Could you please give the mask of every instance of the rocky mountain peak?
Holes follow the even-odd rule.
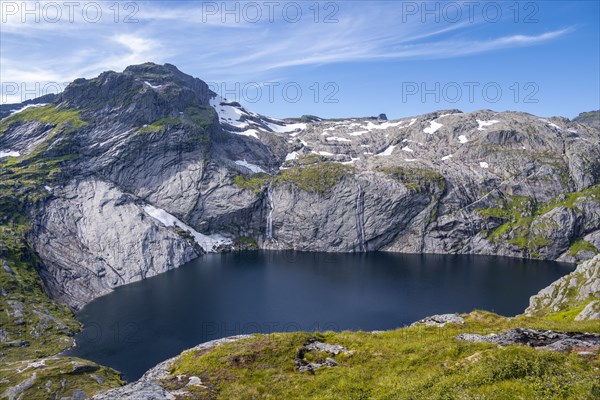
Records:
[[[150,63],[128,66],[122,73],[111,71],[104,72],[94,79],[78,79],[71,83],[60,96],[56,99],[55,103],[63,103],[68,107],[84,110],[94,119],[115,119],[130,124],[148,124],[160,119],[176,116],[188,109],[192,108],[196,109],[208,107],[210,98],[215,96],[206,83],[180,71],[174,66],[169,64],[161,65]]]
[[[583,112],[573,119],[573,121],[583,124],[591,126],[597,129],[600,129],[600,110],[594,110],[596,111]]]

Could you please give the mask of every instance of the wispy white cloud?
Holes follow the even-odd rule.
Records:
[[[24,22],[14,16],[2,25],[2,38],[0,79],[5,82],[67,82],[79,77],[92,77],[107,69],[121,70],[129,65],[149,61],[191,65],[201,78],[214,81],[252,79],[285,75],[287,69],[294,67],[376,60],[432,58],[449,58],[540,44],[554,40],[571,32],[573,28],[550,30],[546,32],[513,32],[518,25],[508,24],[500,35],[496,29],[483,38],[482,32],[487,32],[483,21],[464,21],[456,23],[423,23],[417,19],[401,23],[392,2],[379,7],[368,7],[358,2],[342,2],[337,24],[314,23],[310,17],[296,24],[287,23],[279,18],[275,23],[264,19],[258,23],[238,22],[231,18],[224,23],[219,15],[208,15],[195,3],[181,3],[174,6],[163,3],[142,2],[136,17],[140,23],[116,23],[107,17],[96,23],[77,21],[73,23],[62,21],[56,24]]]

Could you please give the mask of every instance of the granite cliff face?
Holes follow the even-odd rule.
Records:
[[[41,257],[41,275],[51,295],[76,309],[117,286],[158,274],[207,252],[243,247],[351,252],[378,251],[487,254],[578,261],[594,257],[600,247],[600,136],[597,127],[561,118],[540,118],[526,113],[482,111],[463,113],[454,109],[394,121],[372,118],[333,120],[283,121],[256,114],[211,92],[205,83],[181,72],[173,66],[149,64],[129,67],[123,73],[105,72],[95,79],[77,79],[62,93],[39,102],[11,106],[11,114],[0,120],[0,161],[3,165],[3,222],[15,225],[16,215],[27,215],[32,224],[25,231],[26,242]]]

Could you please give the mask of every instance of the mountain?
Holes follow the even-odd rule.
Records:
[[[265,248],[350,252],[378,250],[408,252],[493,254],[574,261],[589,258],[600,248],[599,166],[600,152],[598,129],[562,118],[541,118],[523,113],[484,110],[470,113],[449,110],[393,121],[363,119],[291,121],[261,116],[216,95],[202,81],[180,72],[175,66],[146,64],[128,67],[123,73],[106,72],[93,79],[78,79],[47,103],[34,104],[1,120],[0,147],[6,168],[2,172],[9,210],[31,211],[33,224],[26,240],[42,261],[40,274],[52,296],[76,309],[116,287],[176,267],[205,252],[250,245]]]
[[[59,94],[0,108],[0,286],[2,362],[35,363],[72,345],[72,335],[80,328],[68,308],[74,311],[118,286],[159,274],[205,253],[244,248],[288,249],[339,252],[389,251],[420,253],[491,254],[579,262],[593,258],[600,248],[600,136],[597,126],[557,117],[543,118],[524,113],[484,110],[468,113],[450,110],[388,121],[386,116],[329,120],[311,116],[282,120],[257,114],[212,92],[203,81],[180,72],[175,66],[148,63],[129,67],[120,73],[108,71],[93,79],[77,79]],[[68,381],[86,370],[96,370],[100,380],[84,378],[94,391],[115,386],[117,373],[86,361],[59,357],[47,362],[60,373],[60,378]],[[17,368],[9,381],[19,382],[25,363]]]
[[[573,119],[573,121],[583,124],[591,126],[597,129],[600,129],[600,109],[595,111],[585,112],[580,113],[578,116]]]

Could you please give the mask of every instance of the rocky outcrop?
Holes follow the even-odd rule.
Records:
[[[314,338],[310,338],[303,345],[298,352],[294,364],[295,368],[302,373],[306,372],[314,375],[316,370],[325,367],[334,367],[338,365],[334,357],[341,353],[345,354],[349,350],[345,347],[340,345],[336,345],[320,342]]]
[[[217,346],[234,341],[250,338],[250,335],[238,335],[204,343],[187,350],[180,355],[162,362],[145,373],[139,380],[94,396],[91,400],[112,400],[116,399],[127,400],[175,400],[176,398],[186,396],[186,388],[175,391],[171,391],[165,388],[160,383],[169,376],[169,369],[173,362],[186,353],[200,351],[207,351]],[[188,385],[192,387],[200,382],[199,377],[193,377],[189,379]]]
[[[133,282],[153,276],[178,266],[198,256],[200,252],[194,244],[173,229],[164,226],[146,214],[140,204],[132,197],[111,184],[100,180],[89,179],[53,189],[53,197],[40,212],[41,216],[30,237],[33,246],[44,262],[40,273],[53,297],[60,299],[76,310],[96,297],[107,293],[117,286]]]
[[[443,327],[449,324],[464,324],[465,322],[463,318],[456,314],[443,314],[437,315],[429,316],[418,321],[410,325],[412,326],[423,325],[428,326]]]
[[[501,346],[518,345],[524,345],[544,350],[567,352],[574,352],[582,354],[594,354],[600,350],[600,335],[588,333],[568,332],[558,332],[547,330],[540,330],[521,328],[515,328],[499,334],[493,334],[483,335],[467,333],[461,333],[456,338],[463,341],[493,343]]]
[[[575,317],[576,320],[583,320],[596,319],[600,318],[600,254],[592,259],[581,263],[572,273],[561,278],[547,287],[543,289],[537,294],[531,297],[529,306],[524,313],[527,315],[541,315],[555,313],[567,310],[582,309]]]

